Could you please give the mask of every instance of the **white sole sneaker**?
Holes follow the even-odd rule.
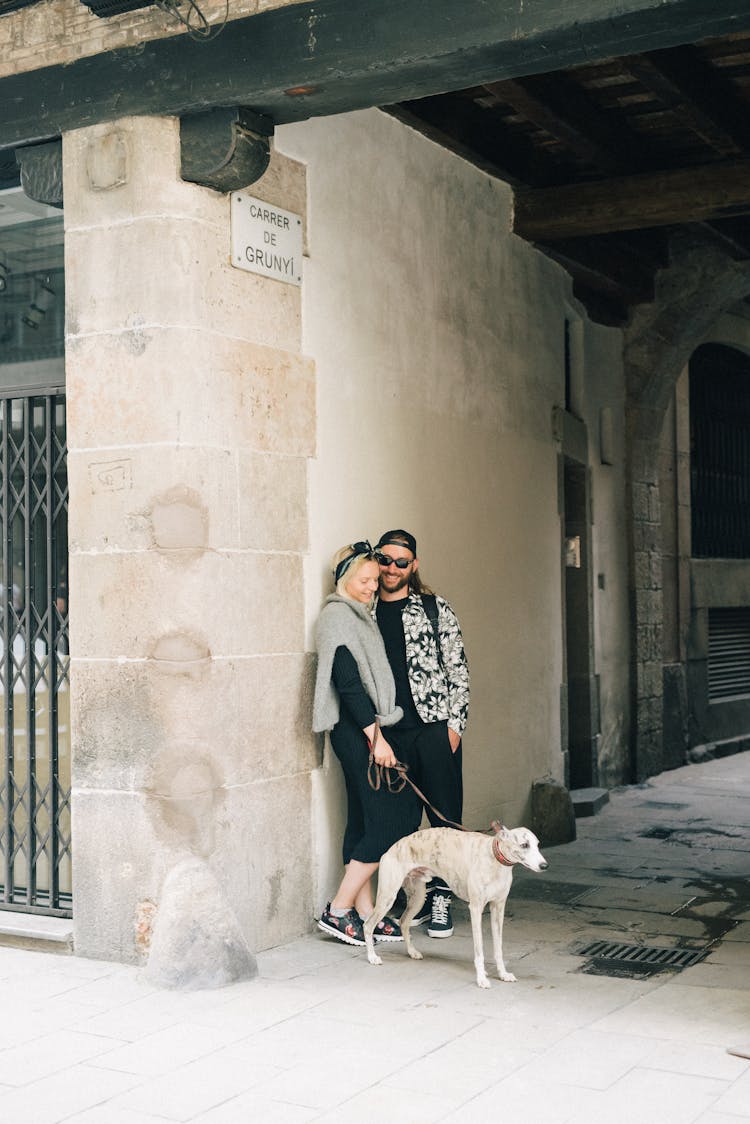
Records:
[[[363,947],[365,946],[365,941],[352,937],[338,929],[328,925],[322,920],[318,920],[317,924],[319,929],[325,933],[332,936],[341,941],[348,944]]]
[[[436,930],[428,928],[427,932],[429,937],[436,938],[447,938],[452,936],[454,931],[452,927],[450,929]]]

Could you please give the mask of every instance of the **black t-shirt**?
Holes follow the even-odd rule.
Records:
[[[405,640],[402,617],[403,610],[407,602],[406,597],[395,601],[378,600],[376,611],[377,622],[385,645],[387,657],[393,673],[396,687],[396,703],[404,710],[404,717],[398,725],[401,729],[422,725],[422,721],[416,709],[411,692],[408,676]]]

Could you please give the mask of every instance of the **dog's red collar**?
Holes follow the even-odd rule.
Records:
[[[497,836],[495,836],[492,841],[492,848],[493,854],[496,860],[503,865],[511,867],[517,864],[516,863],[506,858],[503,854],[500,848]]]

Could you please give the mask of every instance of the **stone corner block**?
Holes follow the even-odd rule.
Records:
[[[226,896],[205,862],[197,859],[184,859],[167,874],[153,926],[149,957],[145,973],[150,981],[159,986],[176,989],[201,989],[222,987],[237,981],[252,978],[257,974],[257,964]]]
[[[562,783],[551,778],[544,778],[533,782],[531,797],[532,829],[538,837],[542,846],[571,842],[576,839],[576,825],[575,814],[570,793]]]

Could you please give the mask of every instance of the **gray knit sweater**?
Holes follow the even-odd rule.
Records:
[[[320,732],[332,729],[340,718],[339,698],[332,681],[333,661],[337,647],[346,646],[356,662],[364,689],[375,707],[378,720],[383,727],[393,725],[401,719],[403,712],[395,703],[395,684],[378,626],[368,606],[333,593],[325,600],[316,628],[316,642],[318,661],[313,708],[313,731]]]

